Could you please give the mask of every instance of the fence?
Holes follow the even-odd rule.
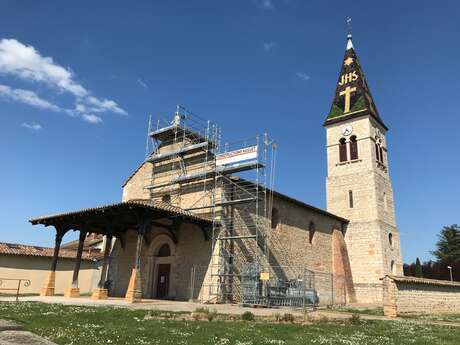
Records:
[[[20,290],[21,286],[26,287],[30,286],[31,282],[27,279],[18,279],[4,278],[0,278],[0,291],[7,291],[7,294],[13,294],[14,292],[16,299],[17,302],[19,299]]]
[[[227,272],[237,272],[224,277],[209,277],[213,270],[208,266],[194,266],[191,271],[190,288],[190,299],[204,303],[240,303],[244,305],[256,305],[272,307],[308,308],[314,308],[320,305],[341,305],[346,304],[346,290],[341,278],[335,277],[331,274],[322,272],[316,272],[303,267],[271,266],[267,269],[263,269],[259,264],[245,264],[238,268],[231,269]],[[219,298],[209,299],[209,296],[219,296]]]

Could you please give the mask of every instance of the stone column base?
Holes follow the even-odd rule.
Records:
[[[55,292],[55,271],[50,271],[52,272],[49,272],[47,279],[41,291],[40,296],[54,296]]]
[[[64,297],[69,298],[81,297],[80,296],[80,292],[79,288],[76,288],[73,287],[66,289],[64,296]]]
[[[142,297],[140,273],[137,269],[133,269],[127,291],[125,297],[126,301],[131,303],[140,302]]]
[[[103,288],[96,288],[95,290],[94,288],[91,298],[97,300],[108,299],[108,290]]]

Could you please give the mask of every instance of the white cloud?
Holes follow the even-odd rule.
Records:
[[[95,115],[91,114],[83,114],[82,117],[82,119],[90,123],[95,124],[101,123],[103,122],[101,118]]]
[[[63,109],[54,104],[53,104],[48,101],[41,98],[34,92],[29,90],[19,89],[13,89],[6,85],[0,84],[0,97],[2,97],[9,100],[27,104],[31,106],[56,112],[61,112]]]
[[[104,99],[102,100],[92,96],[90,96],[86,98],[86,100],[87,104],[91,106],[89,108],[90,111],[99,112],[110,112],[122,115],[127,115],[127,112],[119,107],[117,103],[111,100]]]
[[[277,45],[277,43],[273,41],[269,41],[271,42],[266,42],[263,44],[263,48],[265,52],[268,52],[274,49]]]
[[[148,89],[149,88],[147,84],[140,78],[138,78],[137,81],[139,85],[146,89]]]
[[[25,45],[14,39],[2,39],[0,42],[0,73],[14,75],[24,80],[30,80],[38,82],[44,82],[61,90],[65,90],[79,97],[87,96],[88,92],[85,88],[74,81],[72,71],[56,64],[51,57],[42,57],[34,47]]]
[[[296,77],[303,81],[308,81],[310,78],[310,76],[302,72],[296,72]]]
[[[41,129],[42,129],[42,127],[41,125],[34,122],[30,123],[22,123],[21,126],[32,130],[37,131]]]
[[[34,47],[25,45],[14,39],[2,39],[0,42],[0,74],[13,76],[29,82],[42,83],[60,92],[64,92],[69,93],[75,97],[75,109],[65,109],[49,102],[41,98],[34,92],[29,90],[13,89],[5,85],[0,90],[0,94],[9,99],[27,104],[38,108],[51,110],[57,112],[61,112],[71,116],[79,116],[84,120],[93,123],[98,123],[103,122],[101,118],[92,114],[105,112],[123,115],[127,115],[127,112],[118,105],[115,101],[107,99],[100,99],[92,95],[90,91],[80,84],[75,81],[75,75],[69,68],[65,68],[59,65],[50,57],[43,57]]]

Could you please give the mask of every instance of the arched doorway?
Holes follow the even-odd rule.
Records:
[[[153,240],[150,247],[150,251],[152,260],[150,279],[150,298],[159,299],[169,299],[175,297],[174,281],[175,259],[175,250],[176,250],[174,241],[168,236],[164,234],[158,234]]]
[[[171,263],[159,263],[157,267],[156,296],[155,297],[160,299],[167,298],[169,294],[170,277],[171,269]],[[159,248],[157,257],[160,258],[170,257],[171,253],[170,246],[166,243]]]

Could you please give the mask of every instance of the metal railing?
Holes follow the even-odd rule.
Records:
[[[15,291],[15,293],[16,301],[20,301],[19,300],[20,291],[21,287],[26,287],[30,286],[31,282],[29,279],[22,279],[4,278],[0,278],[0,291]]]

